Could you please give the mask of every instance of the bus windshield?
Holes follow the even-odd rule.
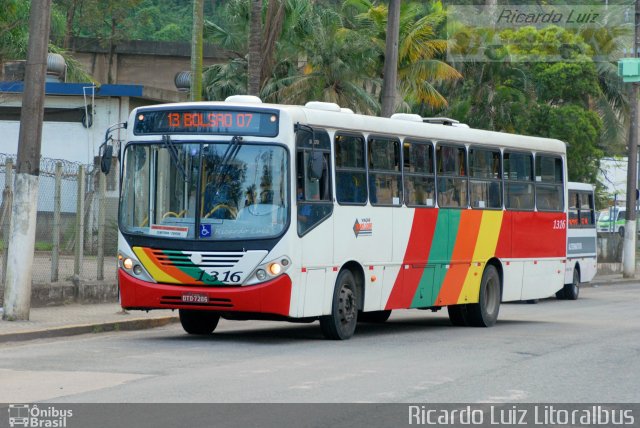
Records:
[[[123,232],[137,234],[179,239],[223,240],[269,238],[281,234],[288,223],[288,157],[284,146],[246,143],[235,139],[231,142],[217,143],[186,143],[172,142],[165,136],[161,142],[146,144],[129,144],[125,149],[124,158],[120,215],[120,227]]]

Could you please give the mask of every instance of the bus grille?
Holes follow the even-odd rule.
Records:
[[[164,250],[151,250],[161,266],[191,267],[195,265],[201,268],[232,268],[242,259],[245,253],[241,252],[227,252],[223,253],[219,252],[214,253]]]

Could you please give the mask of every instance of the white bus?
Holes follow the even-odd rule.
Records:
[[[224,102],[181,103],[135,108],[126,126],[126,140],[121,145],[122,170],[118,244],[121,305],[127,309],[179,309],[181,323],[189,334],[211,334],[221,319],[274,319],[303,322],[319,321],[323,335],[334,340],[351,338],[358,322],[384,322],[395,309],[415,308],[436,310],[446,307],[453,325],[490,326],[496,322],[501,302],[549,297],[563,288],[566,256],[566,146],[562,141],[472,129],[447,120],[442,125],[416,115],[398,114],[388,118],[360,115],[331,103],[310,102],[303,106],[264,104],[254,96],[232,96]],[[104,169],[108,169],[111,146],[106,144]]]
[[[567,247],[567,260],[565,274],[565,287],[556,293],[557,299],[577,300],[579,293],[579,287],[580,283],[590,282],[597,273],[597,236],[595,216],[595,206],[594,187],[590,184],[568,182],[568,216]]]

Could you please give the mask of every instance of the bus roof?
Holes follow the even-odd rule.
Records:
[[[363,132],[382,135],[394,135],[431,140],[492,145],[516,149],[536,150],[566,154],[566,144],[560,140],[476,129],[460,126],[451,126],[408,119],[406,117],[419,115],[399,115],[401,118],[388,118],[364,115],[354,113],[349,109],[341,109],[337,104],[318,102],[309,102],[304,106],[260,103],[256,97],[254,102],[245,102],[251,98],[244,96],[240,97],[236,96],[241,102],[189,102],[140,107],[133,111],[142,110],[152,110],[158,107],[191,107],[195,105],[202,107],[243,107],[275,109],[285,111],[292,117],[293,121],[324,128]]]
[[[567,188],[570,190],[582,190],[591,191],[595,190],[593,185],[588,183],[572,182],[571,181],[567,183]]]

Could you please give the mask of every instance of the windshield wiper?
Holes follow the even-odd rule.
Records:
[[[180,162],[178,152],[169,135],[163,135],[162,138],[163,145],[166,147],[170,154],[172,160],[175,166],[179,171],[182,175],[185,182],[188,181],[187,174]]]
[[[218,184],[222,183],[228,174],[230,169],[229,165],[232,160],[236,157],[240,149],[240,144],[242,140],[242,136],[233,136],[230,143],[222,157],[222,158],[215,171],[217,179]]]

